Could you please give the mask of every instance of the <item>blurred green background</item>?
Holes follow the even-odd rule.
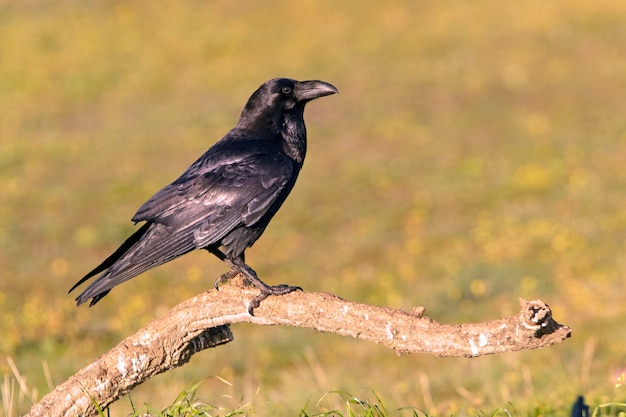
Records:
[[[14,376],[11,359],[37,398],[149,321],[186,298],[208,289],[227,267],[205,253],[197,251],[118,287],[94,308],[77,308],[67,289],[114,250],[134,229],[129,219],[146,199],[174,178],[234,125],[248,96],[268,78],[322,79],[338,86],[340,94],[308,105],[309,154],[295,191],[246,258],[266,282],[298,284],[310,291],[328,291],[350,300],[405,309],[424,305],[428,316],[446,323],[489,320],[518,312],[518,297],[540,298],[552,306],[556,320],[573,327],[572,339],[548,349],[470,359],[439,359],[424,355],[397,357],[391,350],[366,342],[300,329],[234,325],[235,342],[194,356],[188,365],[155,378],[132,392],[133,403],[163,407],[194,382],[202,381],[199,397],[231,406],[251,403],[254,415],[294,416],[302,407],[315,411],[315,404],[327,391],[344,390],[367,398],[372,388],[390,407],[417,406],[435,415],[467,415],[512,406],[524,415],[565,415],[579,392],[593,405],[626,397],[618,379],[626,369],[626,252],[626,2],[581,0],[544,2],[308,1],[56,1],[0,1],[0,376],[6,390]],[[131,412],[127,399],[114,404],[112,416]],[[20,394],[17,412],[27,411],[31,399]]]

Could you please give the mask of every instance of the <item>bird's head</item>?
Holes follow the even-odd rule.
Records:
[[[281,130],[286,116],[302,119],[305,103],[320,97],[336,94],[338,90],[331,84],[318,80],[300,81],[284,78],[277,78],[268,81],[262,85],[252,94],[242,112],[238,127],[255,129],[256,131],[270,129],[273,133],[277,133]]]

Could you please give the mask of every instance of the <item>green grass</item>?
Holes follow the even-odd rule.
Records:
[[[218,406],[205,403],[196,399],[197,392],[200,382],[187,389],[182,391],[172,403],[161,410],[157,410],[148,404],[145,405],[145,410],[137,410],[131,402],[133,409],[131,416],[142,416],[146,415],[161,417],[192,417],[196,416],[211,417],[230,417],[243,415],[245,416],[250,414],[246,411],[252,407],[249,405],[243,405],[233,410]]]
[[[428,417],[428,413],[411,406],[407,406],[392,410],[389,410],[382,399],[373,391],[368,394],[373,399],[361,399],[347,392],[332,391],[325,394],[319,399],[315,406],[319,413],[310,414],[304,409],[299,416],[304,417],[355,417],[359,416],[368,417],[388,417],[397,416]],[[330,406],[325,403],[331,403]]]
[[[511,3],[482,0],[471,2],[292,2],[212,1],[119,2],[63,0],[59,2],[7,1],[0,3],[0,373],[10,390],[13,372],[5,358],[11,357],[37,399],[156,315],[211,286],[226,266],[198,251],[117,288],[94,309],[76,308],[66,289],[112,251],[134,228],[128,219],[151,194],[173,179],[234,124],[246,99],[261,82],[276,76],[323,79],[337,85],[341,94],[311,104],[306,112],[310,152],[296,188],[261,240],[248,253],[247,259],[267,283],[291,283],[312,291],[330,291],[346,299],[406,309],[422,304],[431,318],[450,323],[485,320],[516,312],[518,297],[541,298],[552,306],[556,319],[573,327],[573,338],[550,349],[472,359],[441,359],[420,355],[398,357],[380,346],[300,329],[235,326],[236,342],[198,355],[186,366],[155,378],[133,391],[133,402],[161,409],[193,382],[215,374],[233,383],[230,387],[209,379],[197,390],[202,399],[226,394],[230,411],[252,402],[257,415],[291,415],[332,391],[360,394],[370,388],[395,409],[410,404],[431,415],[469,416],[514,405],[518,415],[564,415],[580,393],[590,406],[623,402],[623,391],[614,385],[626,369],[625,335],[626,217],[626,57],[626,3],[587,0]],[[27,410],[30,399],[14,386],[14,409],[16,414]],[[115,404],[111,415],[127,415],[128,406]]]
[[[430,413],[413,406],[405,406],[397,408],[390,408],[380,396],[373,390],[364,393],[365,397],[358,397],[348,392],[342,391],[333,391],[325,393],[314,405],[307,404],[300,410],[299,417],[401,417],[405,416],[418,417],[429,417]],[[159,410],[149,404],[145,404],[141,407],[137,407],[133,401],[132,394],[127,397],[130,411],[124,414],[130,417],[154,416],[159,417],[219,417],[252,416],[257,414],[253,403],[240,404],[237,408],[233,409],[221,405],[228,396],[217,396],[209,403],[202,399],[198,398],[198,389],[203,382],[199,382],[179,393],[172,403]],[[469,415],[476,417],[516,417],[524,415],[536,417],[543,416],[555,416],[564,415],[564,410],[554,410],[537,408],[531,412],[523,413],[518,413],[514,404],[510,403],[504,408],[498,408],[491,412],[476,410],[471,411]],[[589,410],[591,417],[616,416],[621,417],[626,415],[626,403],[613,403],[599,405]],[[13,406],[15,391],[7,391],[3,389],[1,393],[4,406],[5,416],[10,417],[16,415]],[[11,383],[18,382],[23,390],[29,390],[20,374],[16,370],[15,377]],[[104,410],[96,406],[98,414],[102,417],[111,415],[110,409]],[[230,386],[229,382],[217,377],[217,381]]]

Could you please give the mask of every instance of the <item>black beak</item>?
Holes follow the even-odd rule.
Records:
[[[298,101],[302,101],[307,102],[314,99],[321,97],[330,95],[338,93],[337,88],[330,84],[322,81],[316,80],[306,81],[296,82],[295,87],[295,94]]]

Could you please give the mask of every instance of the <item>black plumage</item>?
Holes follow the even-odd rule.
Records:
[[[232,270],[215,282],[224,281],[237,273],[243,273],[249,281],[260,289],[260,294],[249,306],[250,313],[267,296],[287,293],[299,288],[286,285],[268,286],[259,279],[253,269],[246,265],[244,253],[261,235],[294,186],[305,157],[307,144],[303,112],[306,103],[316,98],[337,93],[337,89],[330,84],[320,81],[297,81],[283,78],[270,80],[259,87],[249,99],[236,126],[187,169],[178,179],[158,192],[139,208],[131,221],[146,222],[110,256],[73,286],[70,292],[91,277],[100,274],[76,299],[78,306],[90,299],[93,306],[114,287],[152,268],[172,260],[195,249],[206,249],[228,264]]]

